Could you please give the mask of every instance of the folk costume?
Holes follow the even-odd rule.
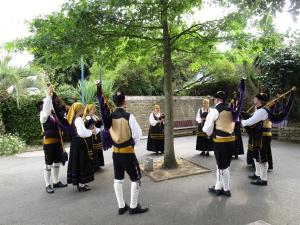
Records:
[[[250,179],[254,179],[256,181],[252,181],[251,184],[258,185],[267,185],[267,174],[269,166],[269,159],[272,159],[271,152],[271,145],[270,147],[272,132],[271,134],[272,123],[269,118],[268,110],[263,106],[269,99],[266,93],[260,93],[256,95],[256,98],[262,102],[262,105],[257,108],[252,117],[246,120],[242,120],[242,125],[245,127],[250,127],[254,125],[257,127],[253,130],[252,137],[252,141],[253,153],[255,168],[255,173],[253,176],[249,176]]]
[[[238,159],[238,155],[242,155],[244,154],[243,139],[242,141],[241,128],[240,115],[237,115],[237,118],[236,118],[234,131],[236,139],[235,142],[235,147],[233,152],[232,153],[235,159]],[[230,102],[230,107],[234,110],[232,111],[237,112],[241,107],[241,103],[243,96],[243,91],[242,90],[238,90],[233,93],[233,98]]]
[[[203,127],[203,131],[209,136],[213,135],[213,147],[217,165],[216,176],[216,186],[209,187],[209,191],[218,195],[224,195],[228,197],[232,196],[231,195],[230,188],[230,173],[229,169],[231,161],[232,156],[232,152],[235,146],[235,141],[234,128],[235,124],[232,112],[228,105],[224,103],[227,97],[225,91],[218,91],[213,97],[218,100],[215,108],[210,111],[207,116],[205,123]]]
[[[164,116],[160,111],[156,112],[155,113],[155,108],[159,109],[159,107],[158,105],[154,105],[154,109],[152,113],[150,114],[149,119],[150,126],[149,128],[147,144],[147,150],[150,151],[156,152],[158,155],[159,151],[162,155],[164,152],[164,124],[163,120]]]
[[[204,155],[209,156],[209,151],[213,151],[213,143],[212,138],[207,136],[207,135],[202,129],[206,120],[206,117],[210,111],[209,107],[206,111],[204,107],[203,107],[199,109],[198,110],[196,117],[196,120],[198,124],[197,132],[196,133],[197,137],[196,146],[196,150],[201,151],[201,155]],[[207,100],[207,103],[209,103],[209,100]]]
[[[102,167],[104,166],[103,146],[102,142],[101,133],[100,131],[97,135],[92,134],[94,135],[91,136],[93,148],[93,156],[94,170],[97,171]],[[96,109],[94,104],[89,104],[85,106],[84,114],[83,118],[84,116],[85,125],[87,129],[91,129],[94,127],[96,127],[102,130],[102,121],[94,114],[90,114],[91,111]]]
[[[139,143],[142,133],[141,129],[138,123],[133,115],[125,111],[123,107],[125,102],[125,95],[120,90],[113,96],[113,100],[116,106],[117,106],[114,112],[111,113],[111,126],[109,130],[110,135],[113,143],[113,153],[114,175],[114,188],[119,208],[119,215],[124,214],[128,209],[130,214],[144,213],[149,209],[143,208],[138,204],[138,198],[141,186],[141,174],[139,164],[135,154],[134,146]],[[125,202],[123,196],[123,187],[125,172],[128,174],[131,180],[131,195],[130,208]]]
[[[248,166],[253,166],[251,167],[255,168],[255,166],[253,158],[254,158],[253,153],[253,132],[251,128],[249,127],[245,127],[246,133],[248,134],[248,138],[247,151],[246,162]],[[242,120],[246,120],[250,118],[253,114],[248,113],[243,111],[242,113],[241,111],[241,116]]]
[[[60,130],[54,112],[52,101],[52,95],[47,94],[46,98],[41,102],[37,105],[40,111],[40,124],[41,122],[44,137],[43,140],[43,147],[45,158],[45,164],[46,166],[44,172],[44,178],[46,186],[46,192],[51,194],[55,192],[53,188],[60,188],[68,186],[62,183],[59,179],[59,172],[62,161],[63,145]],[[51,171],[53,178],[53,186],[52,188],[51,181]]]
[[[82,118],[78,114],[81,110],[83,113],[83,108],[82,104],[77,102],[73,104],[70,108],[68,112],[67,119],[69,123],[70,123],[74,130],[74,135],[71,141],[69,161],[68,168],[67,176],[67,180],[69,184],[77,185],[78,192],[90,190],[87,183],[94,181],[93,150],[92,140],[91,138],[93,134],[92,130],[87,129]],[[100,133],[100,129],[96,128],[96,134]]]

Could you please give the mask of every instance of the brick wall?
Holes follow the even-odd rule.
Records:
[[[128,112],[133,113],[136,117],[140,125],[145,136],[148,134],[149,122],[149,116],[152,111],[152,105],[155,103],[160,104],[162,113],[164,113],[164,96],[126,96],[126,100],[128,103]],[[201,104],[203,97],[193,96],[175,96],[174,99],[174,120],[186,120],[190,119],[195,120],[196,115],[197,111]]]

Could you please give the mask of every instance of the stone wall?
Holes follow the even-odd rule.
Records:
[[[149,116],[152,111],[152,105],[155,103],[160,104],[162,113],[164,113],[164,97],[160,96],[126,96],[126,100],[128,103],[128,109],[127,111],[134,114],[142,128],[143,134],[145,137],[148,133],[149,123]],[[197,111],[201,104],[203,97],[193,96],[175,96],[174,99],[174,121],[179,120],[191,120],[189,119],[195,120],[196,115]]]
[[[279,128],[277,134],[277,138],[278,140],[291,141],[295,141],[300,142],[300,128],[298,127],[287,127],[283,128]]]

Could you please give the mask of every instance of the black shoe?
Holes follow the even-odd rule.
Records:
[[[210,186],[212,187],[208,187],[208,191],[211,193],[216,194],[216,191],[215,186]]]
[[[144,213],[148,211],[148,208],[143,208],[138,204],[136,208],[130,208],[129,210],[129,214],[139,214]]]
[[[46,192],[50,194],[53,194],[54,192],[54,190],[51,185],[50,185],[46,187]]]
[[[268,182],[266,181],[264,181],[260,179],[259,179],[255,181],[252,181],[251,183],[252,185],[263,186],[267,186],[268,184]]]
[[[222,189],[220,190],[215,190],[216,192],[216,196],[220,196],[224,194],[224,190]]]
[[[88,185],[86,185],[82,187],[78,185],[77,184],[77,189],[79,192],[83,192],[90,191],[91,190]]]
[[[272,172],[274,170],[269,168],[268,171],[268,172]]]
[[[234,159],[238,159],[238,155],[236,155],[235,154]]]
[[[203,156],[205,155],[205,152],[203,151],[199,154]]]
[[[222,195],[229,197],[231,197],[231,193],[229,189],[228,191],[224,191],[223,190]]]
[[[220,190],[216,190],[215,187],[216,186],[212,186],[208,188],[208,191],[211,193],[216,194],[216,196],[219,196],[223,194],[223,190],[222,189]]]
[[[209,152],[207,151],[205,155],[205,156],[209,156]]]
[[[253,176],[249,175],[248,177],[249,179],[256,180],[260,178],[260,177],[255,174],[251,175]]]
[[[125,203],[125,207],[123,208],[119,208],[119,212],[118,210],[119,215],[123,215],[125,212],[129,210],[129,206]]]
[[[53,183],[53,188],[63,188],[69,186],[67,184],[63,184],[60,180],[58,183],[54,184]]]

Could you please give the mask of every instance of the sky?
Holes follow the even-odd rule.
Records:
[[[40,15],[46,15],[51,13],[60,9],[65,0],[0,0],[0,46],[7,42],[11,41],[15,39],[25,37],[30,34],[27,27],[26,22]],[[190,16],[193,20],[203,21],[202,22],[209,20],[215,19],[227,13],[223,9],[216,7],[210,7],[200,12],[196,12]],[[285,12],[278,15],[275,20],[276,27],[278,31],[285,32],[290,26],[293,30],[298,29],[300,30],[300,23],[295,23],[292,18],[291,15]],[[14,54],[12,59],[11,65],[18,66],[25,66],[32,58],[31,54],[26,53],[21,54]],[[0,50],[0,58],[2,58],[6,53]],[[226,45],[223,46],[226,48]]]
[[[7,42],[12,41],[18,38],[26,37],[30,34],[27,27],[26,22],[40,15],[46,15],[59,10],[61,6],[66,0],[0,0],[0,46]],[[25,66],[32,58],[31,54],[26,53],[21,54],[13,54],[13,59],[10,65],[17,66]],[[7,54],[2,50],[0,50],[0,58]]]

